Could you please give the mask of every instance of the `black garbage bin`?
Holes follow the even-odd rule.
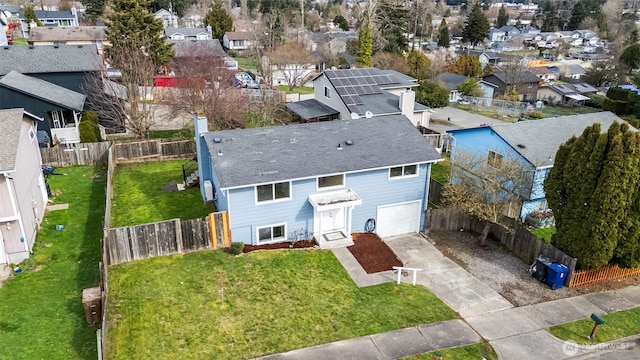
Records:
[[[552,262],[551,258],[539,256],[531,267],[530,270],[532,276],[541,282],[546,283],[547,279],[547,271],[549,266]]]

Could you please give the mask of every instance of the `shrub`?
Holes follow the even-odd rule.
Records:
[[[602,109],[603,108],[603,104],[606,98],[607,97],[602,95],[596,94],[588,94],[590,95],[586,95],[591,99],[587,101],[586,105],[596,108]]]
[[[606,95],[609,99],[616,100],[626,101],[631,93],[631,91],[617,87],[613,87],[608,90]]]
[[[544,115],[539,111],[530,111],[526,113],[527,116],[531,118],[539,119],[543,119],[544,117]]]
[[[231,57],[237,57],[239,55],[238,51],[233,49],[229,49],[227,52],[227,54]]]
[[[82,143],[99,142],[101,140],[98,117],[96,113],[90,111],[84,113],[79,124],[80,139]]]
[[[244,247],[244,243],[242,242],[233,242],[231,243],[230,252],[234,255],[238,255],[242,253]]]

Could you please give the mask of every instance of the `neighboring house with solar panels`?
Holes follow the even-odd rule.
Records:
[[[560,146],[573,136],[580,136],[587,127],[599,122],[604,133],[614,121],[624,122],[612,112],[600,112],[594,113],[524,121],[448,131],[453,137],[454,146],[451,153],[451,160],[453,165],[452,183],[455,183],[455,163],[456,151],[462,149],[485,156],[489,164],[499,163],[501,159],[508,158],[520,160],[528,174],[531,174],[531,186],[520,191],[523,197],[519,218],[525,220],[534,210],[544,210],[548,208],[543,184],[553,166],[556,153]]]
[[[374,118],[390,115],[404,115],[416,126],[428,127],[430,116],[430,108],[415,102],[415,93],[412,89],[419,85],[416,79],[392,70],[382,70],[375,68],[365,68],[361,69],[349,69],[327,70],[317,76],[313,80],[315,99],[302,101],[293,106],[287,105],[289,109],[295,113],[307,122],[318,121],[317,118],[332,116],[337,112],[339,119]],[[319,109],[315,114],[296,113],[295,107],[307,106],[311,109]]]
[[[79,123],[85,102],[85,95],[37,78],[25,75],[12,71],[0,80],[0,108],[7,109],[22,107],[29,113],[35,115],[43,120],[38,126],[38,132],[46,132],[47,136],[40,135],[40,145],[44,147],[60,144],[64,145],[80,143]]]
[[[62,26],[69,27],[67,26],[75,27],[79,26],[77,8],[71,8],[71,10],[50,11],[40,10],[34,10],[38,19],[44,27],[57,27]],[[21,24],[22,33],[24,38],[29,39],[29,24],[25,21],[24,14],[24,10],[20,10],[16,15]]]
[[[321,248],[345,247],[352,244],[352,233],[370,231],[383,237],[418,232],[423,228],[428,199],[431,164],[442,160],[441,155],[403,115],[398,114],[371,119],[365,118],[207,132],[207,118],[195,117],[196,144],[201,195],[206,202],[214,202],[218,210],[228,213],[232,241],[255,245],[314,238]]]
[[[540,87],[537,94],[538,100],[543,100],[552,103],[559,103],[577,105],[583,104],[590,99],[587,95],[591,94],[595,94],[598,90],[594,87],[586,83],[579,83],[577,84],[553,84]]]
[[[0,264],[18,263],[29,257],[35,241],[37,231],[43,218],[48,197],[45,180],[41,169],[42,163],[41,156],[36,137],[36,128],[42,120],[20,109],[14,109],[0,110],[0,129],[2,129],[2,140],[0,144]]]

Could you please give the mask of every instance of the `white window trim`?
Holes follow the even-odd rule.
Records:
[[[395,180],[403,179],[412,178],[418,177],[420,172],[420,165],[418,164],[408,164],[404,165],[398,166],[393,166],[389,168],[388,169],[388,180],[392,181]],[[416,166],[416,173],[411,175],[404,175],[404,168],[408,166]],[[396,168],[398,167],[402,167],[403,169],[403,175],[399,176],[391,176],[391,169]]]
[[[287,235],[287,224],[286,222],[284,223],[280,223],[256,227],[256,244],[259,245],[285,241],[288,239],[286,233]],[[271,236],[272,234],[271,240],[266,241],[262,242],[260,241],[259,234],[260,230],[265,228],[271,228]],[[285,227],[284,228],[284,232],[283,230],[284,235],[283,237],[274,239],[273,236],[273,228],[275,227],[279,227],[281,226]]]
[[[331,99],[329,98],[331,98],[331,88],[326,86],[324,88],[324,94],[325,98]]]
[[[281,182],[277,182],[259,185],[254,186],[254,190],[255,204],[258,205],[270,204],[275,203],[289,201],[292,199],[292,192],[293,190],[291,181],[285,181]],[[289,185],[289,196],[285,198],[275,199],[272,200],[258,201],[258,192],[257,188],[260,186],[271,185],[274,192],[273,195],[275,198],[275,184],[279,184],[282,183],[288,183]]]
[[[334,175],[325,176],[317,177],[316,180],[316,191],[334,190],[337,189],[344,188],[346,185],[346,178],[345,174],[336,174]],[[338,176],[341,175],[342,177],[342,185],[338,185],[330,186],[320,187],[319,182],[320,178],[324,178],[329,177]]]

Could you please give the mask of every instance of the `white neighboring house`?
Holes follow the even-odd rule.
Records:
[[[3,135],[3,140],[0,144],[0,264],[18,263],[28,258],[32,250],[35,240],[37,231],[42,221],[48,199],[46,185],[41,166],[42,162],[36,134],[37,130],[37,124],[43,120],[25,112],[22,108],[14,109],[0,110],[0,125]]]
[[[170,27],[177,28],[178,26],[178,17],[176,13],[165,9],[160,9],[154,13],[155,18],[159,18],[163,21],[163,25],[165,28]]]
[[[226,32],[223,37],[223,44],[224,48],[231,50],[246,50],[252,48],[256,43],[255,37],[253,33],[249,32]]]
[[[206,28],[188,28],[184,27],[180,28],[165,27],[164,32],[167,39],[172,40],[212,40],[211,31],[211,27],[207,26]]]
[[[35,10],[36,16],[43,26],[48,27],[56,27],[60,26],[71,27],[75,27],[79,26],[77,9],[74,6],[71,10],[65,11],[53,11]],[[17,14],[13,15],[21,22],[21,28],[24,38],[29,39],[29,25],[24,20],[24,10],[20,10]],[[31,24],[31,27],[35,27],[35,24]]]

